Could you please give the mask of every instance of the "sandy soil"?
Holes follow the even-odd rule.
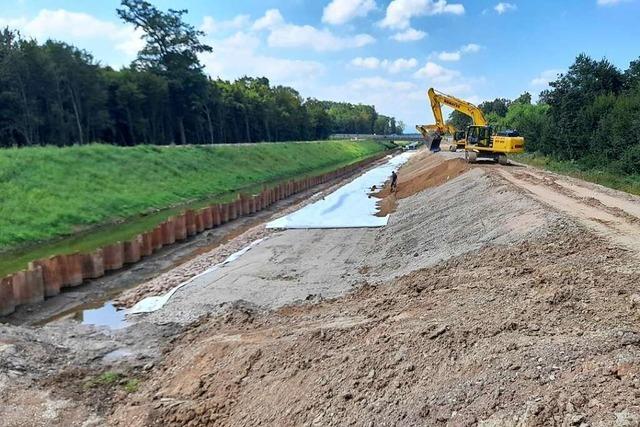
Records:
[[[640,426],[640,270],[636,237],[640,231],[640,200],[629,195],[529,168],[460,164],[452,152],[437,156],[422,152],[401,170],[399,196],[388,227],[372,230],[291,230],[275,232],[239,260],[177,293],[166,307],[121,332],[64,329],[64,324],[41,329],[0,327],[0,425],[23,425],[27,415],[35,425],[103,425],[473,425],[496,426],[573,425]],[[91,379],[107,368],[140,380],[139,391],[124,393],[121,385],[88,389]],[[203,267],[219,255],[208,253],[172,273],[145,290],[155,292]],[[125,347],[132,357],[112,357]]]
[[[557,238],[546,238],[533,243],[488,247],[436,266],[419,270],[378,287],[365,286],[344,298],[306,307],[285,307],[273,314],[258,314],[244,307],[233,307],[222,317],[204,322],[177,341],[153,379],[130,403],[118,409],[109,421],[117,425],[442,425],[615,425],[636,425],[640,420],[640,332],[637,327],[639,312],[630,300],[640,277],[640,271],[629,271],[624,251],[609,246],[593,234],[576,229]]]

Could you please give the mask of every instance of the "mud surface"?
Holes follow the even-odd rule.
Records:
[[[417,184],[399,201],[387,227],[375,230],[292,230],[272,232],[266,240],[235,262],[181,291],[160,312],[132,319],[130,327],[116,331],[61,321],[40,328],[0,325],[0,425],[86,426],[93,425],[333,425],[640,426],[640,269],[639,265],[640,199],[613,190],[529,168],[480,164],[460,171],[454,152],[438,155],[420,154],[423,163],[400,171],[401,182]],[[210,266],[226,251],[264,234],[260,224],[215,250],[203,253],[127,295],[132,301],[164,290]]]

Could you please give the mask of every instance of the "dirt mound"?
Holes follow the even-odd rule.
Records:
[[[365,286],[345,298],[309,306],[288,307],[268,316],[244,310],[206,321],[175,342],[164,363],[153,374],[150,382],[109,420],[113,425],[146,425],[426,425],[613,425],[619,420],[640,421],[640,331],[637,324],[640,312],[633,296],[640,274],[629,266],[625,252],[611,247],[587,231],[544,241],[524,243],[512,247],[492,246],[434,267],[417,271],[380,287]]]
[[[400,169],[398,176],[398,187],[396,192],[391,192],[390,183],[387,183],[383,189],[374,196],[380,198],[378,216],[385,216],[395,211],[397,204],[397,200],[406,198],[418,193],[426,189],[438,186],[460,175],[469,170],[469,165],[463,159],[454,159],[446,160],[442,157],[437,155],[420,153]]]

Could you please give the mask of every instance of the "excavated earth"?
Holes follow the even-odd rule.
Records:
[[[183,289],[159,312],[130,320],[132,325],[120,331],[73,327],[65,321],[42,328],[0,327],[0,425],[86,426],[325,425],[639,426],[640,420],[640,199],[622,193],[534,169],[483,164],[468,167],[452,153],[437,155],[418,153],[401,171],[397,194],[384,189],[379,194],[382,209],[392,212],[388,226],[380,229],[251,231],[250,237],[268,238],[215,276]],[[210,263],[197,259],[123,297],[126,305],[168,289],[169,285],[204,271]],[[118,372],[118,382],[95,380],[104,371]],[[129,357],[117,357],[125,345]]]

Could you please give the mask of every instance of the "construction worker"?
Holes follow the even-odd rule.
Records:
[[[394,171],[392,171],[391,178],[391,191],[393,192],[397,192],[397,182],[398,176],[396,172]]]

